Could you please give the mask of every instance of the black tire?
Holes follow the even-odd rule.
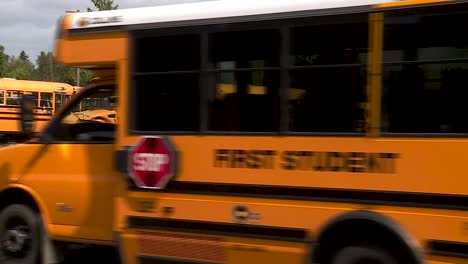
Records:
[[[379,264],[398,264],[397,260],[392,255],[392,254],[383,249],[375,247],[359,246],[349,246],[343,248],[338,251],[336,255],[332,259],[331,264],[362,264],[366,263]]]
[[[37,264],[40,256],[41,222],[40,216],[33,210],[25,205],[16,204],[14,205],[10,205],[0,212],[0,263],[5,264]]]

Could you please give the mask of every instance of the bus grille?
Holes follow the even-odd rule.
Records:
[[[137,232],[137,246],[138,254],[153,256],[193,259],[218,263],[222,263],[226,261],[225,242],[224,238],[190,235],[175,234],[160,232]]]

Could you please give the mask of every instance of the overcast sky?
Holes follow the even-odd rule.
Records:
[[[88,7],[95,9],[91,0],[0,0],[0,44],[4,47],[7,54],[17,56],[23,49],[29,56],[30,59],[34,64],[40,51],[50,51],[53,47],[53,42],[56,28],[59,17],[64,14],[66,10],[79,10],[86,11]],[[119,4],[119,9],[126,8],[140,7],[183,2],[196,2],[201,0],[114,0],[114,3]]]

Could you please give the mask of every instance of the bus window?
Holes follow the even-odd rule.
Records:
[[[5,104],[5,90],[0,90],[0,104],[3,105]]]
[[[25,92],[32,95],[33,97],[34,107],[38,107],[39,105],[38,96],[38,92],[31,92],[27,91],[29,92]]]
[[[81,111],[89,110],[102,109],[111,109],[115,108],[115,105],[110,98],[114,96],[113,92],[107,91],[100,91],[98,92],[97,92],[91,96],[83,99],[82,103],[82,107]]]
[[[466,115],[468,111],[466,100],[468,93],[466,88],[468,81],[468,28],[457,26],[455,30],[448,30],[455,25],[467,25],[468,19],[464,9],[445,7],[444,12],[429,9],[415,13],[406,11],[393,11],[386,13],[384,27],[383,77],[382,126],[384,133],[468,133],[468,125],[466,121]]]
[[[20,104],[19,99],[20,101],[21,96],[21,92],[19,91],[7,91],[7,95],[6,102],[7,105],[19,106]]]
[[[271,29],[267,30],[257,30],[213,33],[210,37],[210,47],[209,66],[212,70],[210,89],[210,117],[208,129],[212,131],[253,132],[273,132],[279,130],[279,59],[279,30]]]
[[[364,115],[361,103],[366,101],[366,67],[368,28],[367,17],[363,15],[358,16],[354,15],[348,17],[336,18],[328,23],[292,27],[290,33],[290,54],[289,59],[291,67],[289,71],[290,81],[290,88],[299,90],[303,92],[299,97],[289,97],[289,130],[295,132],[327,132],[346,133],[361,132]]]
[[[56,93],[55,96],[55,107],[56,111],[62,107],[62,103],[64,102],[64,95],[62,94]]]
[[[70,111],[75,112],[80,112],[82,109],[82,102],[83,104],[82,100],[81,102],[73,106],[72,110]]]
[[[52,104],[53,100],[52,101],[53,93],[41,93],[40,106],[42,108],[52,108]]]
[[[66,95],[62,93],[56,93],[55,96],[55,111],[57,111],[62,108],[65,103],[69,100],[71,96],[70,95]]]
[[[200,123],[200,105],[199,76],[200,58],[199,54],[200,48],[200,37],[195,34],[148,37],[138,37],[135,44],[136,50],[135,67],[138,72],[151,73],[135,77],[135,96],[139,99],[137,104],[133,105],[135,112],[135,122],[134,129],[140,131],[198,131]],[[147,122],[156,116],[158,117],[158,122]]]
[[[116,106],[113,102],[112,98],[115,94],[114,90],[103,86],[103,87],[93,90],[93,92],[87,92],[85,96],[78,102],[74,105],[68,113],[66,113],[61,123],[72,124],[89,121],[93,121],[102,123],[106,123],[117,124]]]

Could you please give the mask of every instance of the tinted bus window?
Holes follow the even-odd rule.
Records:
[[[279,48],[280,40],[279,30],[275,29],[255,30],[214,33],[210,36],[210,40],[208,48],[210,52],[209,61],[210,74],[209,79],[209,130],[214,131],[245,132],[273,132],[279,130],[279,87],[280,83],[279,62],[280,52]]]
[[[135,65],[134,82],[134,95],[138,102],[134,101],[134,129],[138,131],[198,131],[200,121],[199,117],[200,107],[199,77],[200,59],[200,35],[187,35],[144,37],[135,39],[136,56],[134,60]]]
[[[368,47],[368,29],[367,16],[364,15],[350,18],[340,17],[323,24],[304,25],[292,27],[290,33],[291,39],[289,61],[290,65],[289,70],[290,88],[288,92],[289,106],[289,130],[296,132],[337,132],[341,133],[364,132],[364,104],[366,100],[366,70]],[[310,22],[315,22],[312,18]]]
[[[463,10],[467,8],[467,4],[441,9],[415,9],[410,12],[394,11],[387,14],[385,18],[383,100],[382,127],[384,132],[401,133],[468,133],[468,125],[465,120],[468,110],[465,100],[468,95],[466,87],[468,83],[468,27],[460,26],[455,30],[451,29],[455,25],[464,25],[468,24],[468,18]]]

